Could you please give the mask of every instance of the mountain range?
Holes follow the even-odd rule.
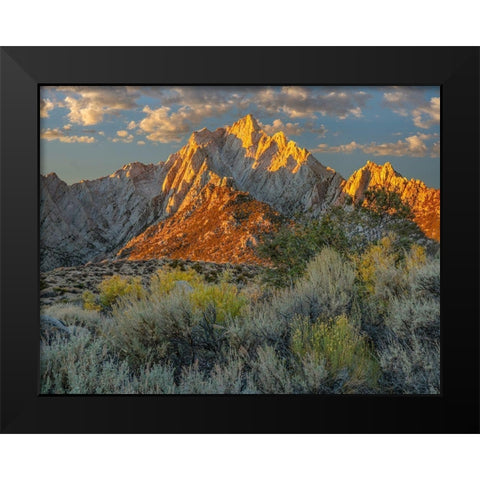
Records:
[[[360,203],[367,188],[381,187],[398,192],[414,213],[414,219],[426,236],[438,240],[440,236],[440,191],[429,187],[419,180],[403,178],[388,162],[381,166],[369,161],[348,179],[322,164],[307,150],[288,140],[282,131],[268,136],[251,114],[229,126],[210,131],[205,128],[192,134],[184,147],[157,164],[130,163],[109,176],[68,185],[54,173],[40,176],[40,231],[41,269],[46,270],[116,257],[137,260],[165,257],[209,261],[221,263],[262,263],[255,255],[254,248],[263,233],[270,232],[299,213],[307,213],[317,219],[331,206],[342,204],[347,195]]]

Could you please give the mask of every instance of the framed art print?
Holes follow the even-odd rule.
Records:
[[[56,432],[478,432],[478,48],[6,48],[2,50],[2,366],[2,431]],[[290,69],[280,68],[280,58],[289,58]]]

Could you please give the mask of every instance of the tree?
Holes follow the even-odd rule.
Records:
[[[414,215],[410,206],[402,200],[401,195],[396,190],[389,190],[383,187],[375,187],[365,191],[364,197],[367,208],[374,213],[388,222],[388,218],[413,220]]]

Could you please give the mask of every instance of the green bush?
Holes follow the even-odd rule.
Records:
[[[281,227],[279,231],[273,234],[266,235],[259,244],[257,250],[259,255],[272,263],[273,269],[266,269],[263,276],[265,283],[281,287],[293,284],[294,280],[302,275],[309,260],[324,247],[329,247],[341,252],[347,251],[348,241],[345,233],[336,220],[333,212],[323,216],[322,220],[314,220],[306,218],[301,219],[299,223],[292,223]]]
[[[324,360],[326,369],[330,378],[336,380],[343,375],[341,391],[347,393],[357,390],[362,387],[369,389],[376,388],[380,372],[378,362],[366,338],[348,319],[344,314],[327,322],[319,322],[311,323],[309,319],[301,318],[297,319],[293,330],[291,347],[294,354],[301,360],[307,357],[316,361]]]

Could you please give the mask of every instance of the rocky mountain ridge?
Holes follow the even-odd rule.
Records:
[[[281,132],[268,136],[250,114],[231,125],[211,131],[205,129],[192,133],[186,145],[163,162],[147,165],[137,162],[126,165],[109,176],[68,185],[55,174],[40,177],[41,198],[40,213],[41,269],[45,271],[60,266],[71,266],[115,257],[118,251],[120,257],[132,259],[169,257],[222,262],[259,263],[252,250],[260,234],[272,229],[284,217],[307,212],[317,218],[331,205],[342,203],[345,193],[359,199],[366,189],[373,186],[401,189],[402,197],[411,204],[418,221],[433,239],[439,230],[439,191],[427,187],[419,181],[405,179],[390,167],[369,163],[346,180],[333,170],[321,164],[309,151],[298,146]]]
[[[388,161],[383,165],[378,165],[373,162],[368,161],[366,165],[352,174],[342,187],[343,192],[351,196],[354,201],[362,201],[366,190],[380,187],[388,190],[397,192],[400,196],[403,202],[410,206],[414,215],[414,220],[427,237],[440,241],[440,190],[427,187],[423,182],[417,179],[407,179],[393,169],[392,165]]]

